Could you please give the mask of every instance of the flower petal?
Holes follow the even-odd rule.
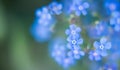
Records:
[[[76,29],[76,32],[81,32],[81,30],[78,26]]]
[[[99,42],[95,41],[94,44],[93,44],[96,49],[98,49],[101,44]]]
[[[103,56],[107,56],[107,53],[108,52],[104,51],[100,53],[102,57]]]
[[[75,30],[76,26],[75,24],[71,24],[70,27],[71,30]]]
[[[112,48],[111,47],[111,42],[109,42],[105,44],[105,48],[108,49]]]
[[[78,40],[78,44],[82,44],[83,43],[83,39],[82,38]]]
[[[108,40],[104,37],[102,38],[101,38],[100,42],[101,44],[105,44],[107,41]]]

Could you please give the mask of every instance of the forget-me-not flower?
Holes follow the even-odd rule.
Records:
[[[70,46],[74,46],[72,47],[77,46],[78,46],[83,43],[83,39],[81,38],[80,33],[81,29],[74,24],[71,24],[69,28],[69,30],[68,28],[65,32],[68,37],[67,38],[68,43],[72,45]]]
[[[99,38],[105,36],[107,36],[109,34],[109,30],[108,25],[106,22],[102,21],[98,21],[98,23],[97,21],[94,27],[91,27],[88,29],[90,37],[92,38],[96,38],[94,39]]]
[[[115,11],[118,11],[120,8],[120,3],[116,0],[105,0],[104,3],[105,8],[108,14],[110,14]]]
[[[53,2],[47,7],[49,7],[51,14],[61,15],[60,14],[62,13],[62,9],[63,7],[61,3]]]
[[[69,14],[70,13],[71,15],[71,13],[75,13],[75,15],[80,16],[82,13],[82,15],[86,15],[87,14],[87,10],[89,7],[89,6],[88,2],[85,2],[81,0],[70,0],[70,2],[69,2],[66,12],[67,10]],[[67,3],[68,3],[66,0],[65,6],[66,4]]]
[[[36,10],[35,16],[35,20],[31,28],[31,32],[35,39],[40,42],[44,42],[49,40],[50,39],[53,32],[53,28],[55,21],[50,12],[49,13],[49,9],[46,7],[42,7],[44,8],[39,8],[41,9]]]
[[[80,59],[81,56],[84,56],[85,53],[81,50],[80,46],[83,42],[83,40],[80,35],[81,29],[74,24],[72,24],[68,27],[70,28],[68,30],[67,28],[65,32],[68,37],[67,38],[68,43],[67,44],[67,48],[70,49],[69,54],[69,56],[71,56],[75,59]]]
[[[79,59],[86,54],[85,53],[84,51],[83,51],[78,47],[76,48],[75,49],[68,52],[68,56],[75,59]]]
[[[95,51],[90,51],[89,54],[89,59],[92,60],[98,61],[102,59],[102,57],[99,52]]]
[[[50,26],[54,24],[54,20],[52,16],[47,7],[43,7],[43,8],[37,10],[36,13],[36,20],[37,22],[36,23],[46,26]]]
[[[107,54],[107,50],[111,49],[111,42],[108,42],[106,38],[104,37],[100,39],[100,42],[96,41],[94,42],[94,46],[97,51],[103,56],[106,56]]]
[[[51,55],[54,60],[61,66],[65,68],[67,68],[72,65],[74,64],[75,60],[67,55],[68,53],[66,46],[63,42],[64,41],[62,41],[59,39],[56,40],[52,42],[54,43],[50,46],[52,46]]]
[[[50,39],[52,34],[51,28],[44,26],[41,25],[37,23],[34,23],[31,28],[31,33],[35,40],[39,42],[44,42]]]

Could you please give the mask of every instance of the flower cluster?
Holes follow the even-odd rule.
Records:
[[[95,51],[90,52],[90,54],[89,58],[92,60],[97,60],[95,61],[101,60],[102,55],[103,56],[107,56],[107,50],[111,49],[111,42],[108,42],[106,38],[104,37],[100,39],[100,42],[96,41],[95,40],[94,45]]]
[[[96,21],[95,24],[95,26],[90,28],[88,31],[89,31],[89,34],[91,38],[99,38],[105,36],[107,36],[109,34],[108,25],[106,22],[102,21]]]
[[[52,51],[51,55],[53,58],[57,63],[65,68],[67,68],[72,65],[73,65],[75,61],[74,60],[73,58],[69,57],[68,57],[67,53],[67,49],[65,44],[63,42],[62,43],[60,39],[56,41],[53,41],[52,48],[51,52]]]
[[[31,29],[31,32],[35,39],[38,41],[43,42],[41,41],[46,41],[50,39],[53,32],[53,28],[55,23],[55,19],[54,19],[53,15],[60,15],[62,11],[62,4],[56,3],[58,2],[55,2],[51,3],[50,6],[49,4],[47,8],[47,6],[39,9],[37,10],[36,11],[35,15],[36,15],[35,19],[36,18],[33,25]]]
[[[93,61],[93,60],[98,61],[102,60],[103,57],[106,57],[104,61],[108,60],[116,62],[118,61],[120,56],[118,56],[120,52],[119,53],[120,35],[120,10],[119,12],[120,6],[119,1],[115,0],[114,1],[112,0],[97,1],[93,0],[88,2],[86,2],[82,0],[65,0],[63,1],[68,1],[64,3],[66,4],[54,2],[45,7],[43,7],[37,10],[35,14],[35,21],[31,29],[32,34],[38,42],[39,41],[51,41],[51,37],[54,31],[54,27],[57,28],[58,26],[58,31],[52,36],[57,37],[59,37],[56,35],[62,36],[62,38],[66,38],[65,39],[61,41],[60,39],[54,40],[51,46],[52,47],[50,52],[53,59],[61,66],[65,68],[67,68],[74,64],[77,60],[81,59],[81,57],[85,56],[85,53],[88,54],[88,58]],[[118,70],[113,66],[108,64],[102,67],[102,70]],[[97,3],[98,4],[97,6],[102,3],[104,3],[104,6],[100,6],[100,9],[96,9],[99,7],[95,7],[94,9],[91,9],[90,4],[92,4],[96,3],[92,6],[96,6]],[[66,23],[73,23],[68,25],[70,27],[65,30],[65,28],[68,27]],[[86,17],[85,15],[88,13],[87,9],[89,8],[90,14],[89,13]],[[61,22],[57,22],[58,24],[56,25],[56,19],[57,19]],[[114,60],[113,56],[117,56]],[[82,29],[79,27],[77,26],[81,26],[83,28]],[[60,31],[66,30],[65,31],[65,33]],[[98,67],[101,63],[98,62]],[[112,56],[108,55],[110,52]],[[65,14],[69,14],[70,16],[65,15]],[[83,41],[83,37],[84,39],[84,44]],[[83,15],[85,16],[81,16],[81,14]],[[63,22],[63,26],[61,26],[62,24]],[[81,20],[78,19],[83,19]],[[96,40],[101,40],[99,41]],[[95,70],[97,69],[92,69]],[[114,55],[113,53],[114,51]]]
[[[67,38],[68,43],[67,46],[70,50],[68,54],[69,54],[69,56],[73,57],[75,59],[80,59],[81,56],[84,56],[84,52],[82,51],[81,50],[80,46],[83,42],[83,40],[79,34],[80,34],[81,30],[81,29],[74,24],[72,24],[68,27],[70,28],[65,31],[65,32],[68,37]]]
[[[84,15],[88,14],[87,13],[86,9],[90,7],[89,6],[88,2],[84,2],[81,0],[72,0],[70,4],[69,5],[68,10],[69,8],[69,13],[70,13],[74,12],[76,16],[77,15],[78,16],[82,14]]]
[[[54,20],[52,16],[49,12],[49,10],[45,7],[41,8],[43,9],[38,9],[36,12],[36,20],[35,20],[33,25],[31,29],[32,34],[36,40],[42,42],[40,41],[45,41],[49,39],[50,39],[52,32],[52,27],[54,23]]]
[[[38,9],[36,12],[36,15],[37,23],[42,25],[43,26],[48,26],[54,23],[52,23],[53,19],[53,18],[47,7],[43,7],[42,9]]]
[[[48,7],[49,7],[51,14],[53,14],[60,15],[62,12],[62,4],[56,2],[52,2]]]
[[[102,56],[100,55],[101,54],[96,51],[90,51],[89,54],[89,59],[92,60],[98,61],[101,60]]]

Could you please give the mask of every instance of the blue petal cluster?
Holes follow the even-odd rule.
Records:
[[[119,30],[120,32],[120,13],[118,12],[113,12],[112,16],[110,20],[110,24],[113,26],[114,30],[118,32]]]
[[[100,39],[100,42],[96,41],[94,42],[94,46],[97,51],[102,55],[100,56],[106,56],[107,54],[107,50],[111,49],[111,42],[108,42],[106,38],[104,37]]]
[[[81,50],[80,46],[83,42],[83,40],[80,35],[81,29],[74,24],[72,24],[68,27],[70,28],[68,30],[67,28],[65,32],[68,37],[67,38],[68,43],[67,46],[70,50],[68,54],[69,56],[74,58],[75,59],[80,59],[81,56],[84,56],[84,52],[82,51]]]
[[[36,41],[40,42],[44,42],[50,39],[52,34],[51,29],[49,29],[49,28],[45,26],[41,26],[40,24],[36,23],[35,22],[32,26],[31,31],[32,35],[35,39]]]
[[[54,24],[54,19],[49,11],[47,7],[43,7],[43,8],[37,10],[35,14],[36,14],[36,18],[34,22],[34,23],[31,28],[31,32],[33,36],[37,41],[42,42],[49,40],[53,31],[52,32],[52,28]]]
[[[48,11],[50,10],[46,7],[44,7],[41,9],[36,10],[36,21],[38,22],[35,22],[42,25],[40,26],[51,26],[51,23],[52,25],[54,20],[50,12]]]
[[[78,16],[82,14],[84,15],[88,14],[87,13],[86,9],[90,7],[89,6],[88,2],[84,2],[81,0],[71,0],[71,4],[70,2],[68,9],[69,13],[74,13],[72,12],[76,13],[74,14]]]
[[[85,23],[83,27],[85,31],[87,29],[88,29],[88,33],[91,39],[85,41],[87,42],[83,44],[85,45],[83,46],[87,46],[87,48],[85,47],[85,51],[83,51],[81,46],[83,43],[83,39],[81,36],[80,31],[81,33],[81,28],[76,26],[75,24],[70,24],[68,29],[66,29],[65,33],[67,37],[66,39],[67,43],[67,45],[64,40],[62,40],[58,39],[52,42],[52,47],[50,51],[50,54],[55,61],[61,66],[65,68],[67,68],[74,64],[75,64],[76,61],[85,55],[85,52],[88,53],[88,56],[90,60],[100,61],[103,57],[106,57],[106,61],[114,63],[116,63],[119,61],[120,55],[119,57],[120,51],[119,52],[120,36],[120,1],[118,0],[107,0],[97,1],[93,0],[89,1],[91,4],[95,4],[90,6],[92,7],[90,8],[95,8],[89,10],[91,14],[88,15],[90,17],[82,17],[81,21],[79,21],[79,16],[82,15],[87,15],[87,9],[90,7],[89,3],[84,1],[85,0],[63,0],[66,1],[66,5],[65,3],[63,8],[63,4],[55,2],[50,3],[49,5],[36,10],[35,15],[35,19],[34,23],[31,28],[31,32],[33,36],[35,39],[36,40],[40,42],[44,42],[50,40],[53,32],[54,32],[53,30],[55,23],[55,17],[59,18],[58,14],[60,16],[60,20],[63,20],[63,23],[66,22],[70,21],[71,23],[78,22],[76,23],[80,22]],[[112,65],[107,64],[103,66],[102,66],[100,70],[118,70],[116,65],[112,64]],[[89,27],[90,26],[86,26],[87,22],[93,23],[92,22],[97,19],[101,19],[102,18],[104,19],[101,21],[96,21],[94,25]],[[60,14],[64,12],[61,12],[65,10],[63,9],[66,8],[66,10],[64,13],[66,12],[69,14],[70,18],[64,19],[66,16],[65,17],[63,13],[61,16]],[[99,8],[94,6],[101,5],[99,4],[104,3],[104,10],[102,5],[101,7]],[[95,62],[96,66],[93,70],[95,70],[99,69],[99,63],[98,66]],[[108,56],[108,50],[110,50],[112,54]],[[90,42],[94,41],[94,42],[93,45],[95,47],[92,47]],[[96,39],[100,39],[100,41],[95,41],[93,40]],[[86,36],[87,32],[86,32],[82,34]],[[110,42],[106,39],[109,38]],[[91,64],[95,64],[93,63],[89,63],[89,65]],[[102,15],[99,13],[102,12]],[[103,8],[103,12],[102,10]],[[94,19],[91,19],[92,18]],[[108,24],[109,23],[111,24]],[[112,27],[109,27],[110,26]],[[88,42],[90,43],[87,43]],[[114,58],[115,57],[117,58]]]
[[[55,2],[53,2],[48,6],[51,12],[51,14],[60,15],[62,12],[62,8],[63,8],[62,4]]]
[[[65,45],[60,41],[62,40],[56,40],[55,42],[54,40],[52,47],[52,51],[51,49],[52,53],[51,54],[55,61],[60,65],[65,68],[67,68],[72,65],[73,65],[75,61],[73,61],[75,60],[67,55],[68,51],[67,50],[66,45]]]
[[[89,28],[89,31],[88,29],[90,37],[95,39],[98,38],[105,36],[107,36],[109,34],[109,30],[108,25],[106,22],[102,21],[99,21],[95,23],[97,24],[93,27]]]
[[[102,59],[102,57],[98,51],[90,51],[89,54],[89,59],[92,60],[98,61]]]
[[[51,37],[52,32],[53,34],[53,28],[55,23],[55,19],[54,19],[53,15],[60,15],[62,12],[62,4],[56,2],[52,2],[51,4],[45,7],[41,8],[37,10],[36,9],[35,17],[35,21],[31,28],[31,32],[33,36],[37,41],[41,42],[48,41]]]
[[[108,14],[110,14],[115,11],[118,11],[120,8],[120,2],[119,4],[118,0],[105,0],[104,3],[105,1],[104,5],[106,10]]]
[[[111,48],[111,42],[108,42],[106,38],[104,37],[100,39],[100,42],[96,41],[95,41],[93,45],[94,45],[95,50],[94,51],[90,51],[89,54],[89,59],[91,60],[95,60],[97,61],[101,60],[102,57],[107,56],[107,50],[110,50]]]

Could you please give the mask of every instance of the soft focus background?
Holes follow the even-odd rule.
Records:
[[[1,1],[0,2],[0,70],[56,70],[60,69],[61,70],[63,68],[57,68],[59,67],[55,62],[50,56],[48,50],[48,43],[39,43],[34,40],[30,33],[30,28],[34,20],[34,13],[36,9],[44,5],[50,4],[51,0],[3,0]]]
[[[63,68],[56,63],[51,57],[49,52],[49,48],[48,46],[49,42],[42,43],[35,41],[35,40],[30,33],[30,28],[34,21],[35,17],[35,13],[36,9],[47,5],[53,1],[51,0],[0,0],[0,70],[63,70]],[[85,58],[84,60],[78,61],[78,62],[75,66],[71,67],[71,69],[69,70],[89,70],[91,64],[93,64],[92,68],[93,67],[96,67],[93,65],[97,65],[96,62],[89,61],[89,60]],[[99,12],[102,12],[101,8],[97,10],[99,10]],[[101,4],[101,2],[102,0],[97,1]],[[90,21],[95,21],[93,20],[98,18],[96,18]],[[104,14],[101,15],[101,16],[102,17]],[[61,28],[60,26],[59,28]]]

